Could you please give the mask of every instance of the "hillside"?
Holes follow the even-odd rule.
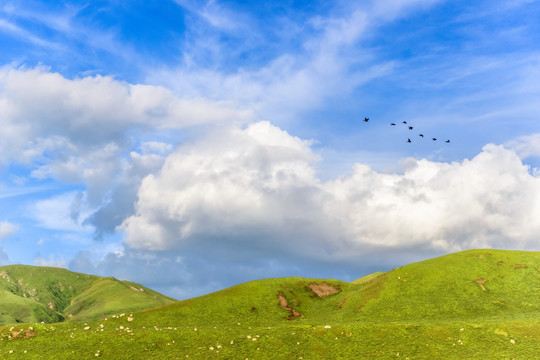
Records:
[[[50,358],[77,359],[97,356],[112,359],[238,358],[243,359],[327,359],[331,358],[384,359],[534,359],[540,351],[540,252],[486,250],[471,250],[403,266],[386,273],[377,273],[350,283],[328,279],[284,278],[252,281],[204,296],[175,303],[159,308],[84,324],[26,325],[0,328],[0,355],[27,351],[23,357],[29,359]]]
[[[45,322],[80,321],[95,320],[113,313],[143,310],[169,304],[175,301],[140,285],[112,278],[103,278],[95,276],[72,272],[65,269],[19,265],[0,267],[0,324]]]

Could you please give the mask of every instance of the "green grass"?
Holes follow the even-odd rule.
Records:
[[[245,283],[211,294],[158,308],[85,323],[33,324],[0,327],[0,358],[33,359],[76,359],[97,357],[116,359],[345,359],[536,359],[540,351],[540,252],[473,250],[454,254],[409,265],[353,283],[331,280],[296,278],[268,279]],[[339,289],[338,293],[319,298],[310,288],[310,284],[326,284]],[[291,307],[300,312],[300,317],[289,320]],[[286,298],[289,310],[280,306],[279,294]],[[27,338],[12,335],[23,328]]]
[[[65,269],[19,265],[0,267],[0,324],[45,322],[50,323],[66,320],[79,321],[95,320],[120,311],[134,311],[152,308],[171,303],[176,301],[139,285],[110,278],[103,278],[69,271]]]

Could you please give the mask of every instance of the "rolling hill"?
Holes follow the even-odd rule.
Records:
[[[112,277],[106,278],[72,272],[65,269],[46,267],[40,267],[21,265],[0,266],[0,324],[42,322],[49,323],[65,321],[84,321],[95,320],[119,312],[143,310],[169,304],[176,301],[135,283],[120,281]]]
[[[114,359],[186,359],[331,359],[536,359],[540,353],[540,252],[488,250],[470,250],[403,266],[386,273],[376,273],[350,283],[328,279],[284,278],[252,281],[200,297],[174,303],[163,307],[121,316],[112,316],[97,322],[23,325],[0,328],[0,357],[16,354],[25,359],[55,358],[72,359],[99,357]]]

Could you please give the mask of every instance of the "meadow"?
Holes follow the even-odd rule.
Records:
[[[24,323],[0,327],[0,359],[84,359],[100,357],[111,359],[417,359],[537,359],[540,352],[540,252],[488,250],[470,250],[404,266],[385,273],[377,273],[350,283],[329,279],[286,278],[258,280],[238,285],[218,292],[144,311],[119,313],[96,321],[67,321],[59,323]]]

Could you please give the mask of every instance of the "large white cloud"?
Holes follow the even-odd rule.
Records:
[[[123,222],[126,244],[135,248],[157,251],[196,249],[207,251],[209,247],[241,249],[248,256],[264,248],[268,257],[279,257],[290,251],[298,252],[299,256],[322,259],[332,254],[335,261],[342,259],[353,259],[376,249],[422,249],[435,252],[455,251],[468,248],[490,247],[523,249],[535,247],[540,228],[540,179],[532,176],[514,152],[501,146],[487,145],[474,159],[451,163],[409,159],[404,162],[404,174],[381,174],[362,164],[356,164],[352,175],[325,182],[319,181],[312,164],[317,159],[306,142],[292,136],[267,122],[259,122],[242,129],[236,128],[222,129],[220,134],[180,148],[169,156],[159,172],[144,179],[139,190],[135,214]]]
[[[0,70],[0,165],[21,164],[29,170],[31,176],[37,179],[52,179],[65,183],[82,184],[87,190],[86,202],[97,212],[88,218],[87,223],[94,225],[98,236],[111,231],[127,216],[132,212],[132,206],[140,180],[145,176],[160,167],[166,155],[181,138],[180,132],[211,124],[230,123],[244,123],[251,118],[250,112],[236,108],[233,104],[193,97],[179,97],[165,88],[158,86],[131,84],[108,77],[99,76],[70,79],[41,67],[27,69],[4,66]]]
[[[248,112],[238,110],[229,104],[206,101],[200,98],[179,98],[167,89],[157,86],[130,84],[107,77],[100,76],[68,79],[57,73],[52,73],[45,68],[19,69],[5,67],[0,69],[0,105],[2,133],[2,160],[10,159],[18,161],[30,160],[46,151],[59,147],[72,153],[105,145],[112,142],[123,144],[128,136],[127,132],[138,128],[148,131],[159,129],[179,129],[201,124],[237,121],[244,121],[250,117]]]

